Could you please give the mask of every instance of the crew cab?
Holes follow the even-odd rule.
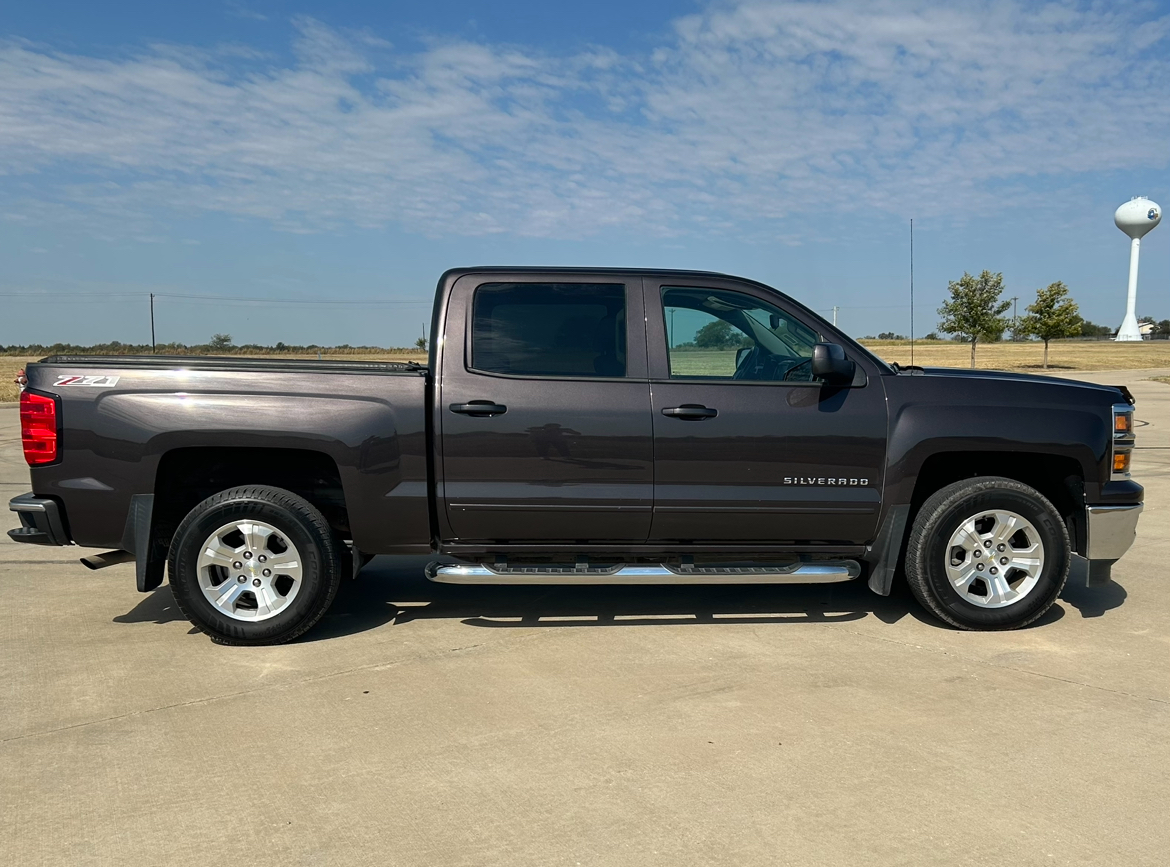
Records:
[[[133,559],[139,591],[153,591],[168,576],[177,603],[196,626],[220,643],[253,644],[286,642],[309,630],[326,612],[340,584],[376,554],[435,555],[426,576],[438,582],[498,584],[721,584],[862,581],[881,595],[903,574],[918,601],[944,623],[967,629],[1016,629],[1044,615],[1068,579],[1102,583],[1133,541],[1144,489],[1129,477],[1134,407],[1126,389],[1003,372],[906,368],[886,363],[794,299],[757,282],[719,274],[687,271],[495,268],[449,270],[437,285],[428,364],[238,358],[56,356],[28,366],[19,415],[33,491],[10,501],[22,524],[8,533],[16,542],[112,548],[83,562],[92,567]]]

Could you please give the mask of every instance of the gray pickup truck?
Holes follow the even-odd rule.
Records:
[[[52,357],[28,366],[20,416],[33,491],[10,501],[22,524],[8,533],[16,542],[113,548],[87,561],[91,567],[133,559],[141,592],[159,587],[167,570],[175,599],[192,622],[218,642],[253,645],[289,641],[312,627],[328,609],[340,584],[375,554],[443,555],[426,572],[436,582],[499,584],[805,583],[863,580],[880,595],[903,573],[919,602],[946,624],[967,629],[1016,629],[1044,615],[1068,578],[1101,583],[1133,541],[1144,489],[1129,477],[1134,408],[1126,389],[1028,375],[890,366],[793,299],[750,280],[703,272],[600,269],[471,268],[448,271],[437,286],[429,364],[174,357]]]

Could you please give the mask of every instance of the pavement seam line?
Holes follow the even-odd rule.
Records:
[[[1001,670],[1034,676],[1084,688],[1091,689],[1115,695],[1163,705],[1170,705],[1170,700],[1135,694],[1036,671],[998,664],[987,660],[974,659],[944,650],[884,637],[870,635],[833,624],[816,624],[823,627],[861,637],[949,657],[968,663],[972,663]]]
[[[1,745],[102,724],[173,709],[197,706],[273,690],[283,689],[310,684],[354,673],[366,671],[380,671],[416,662],[434,659],[487,646],[495,647],[499,642],[489,643],[485,642],[421,654],[395,661],[372,663],[320,674],[282,683],[269,684],[222,694],[136,710],[99,719],[84,721],[43,731],[31,732],[6,738],[0,738]],[[541,640],[542,634],[538,633],[534,635],[517,636],[517,640],[530,641]]]

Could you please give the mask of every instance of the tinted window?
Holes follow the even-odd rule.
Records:
[[[472,365],[476,370],[513,375],[623,377],[626,373],[626,310],[625,287],[619,284],[499,283],[481,285],[476,291],[473,304]]]
[[[811,355],[819,335],[777,307],[752,296],[736,292],[690,288],[663,288],[663,302],[671,377],[714,378],[754,381],[811,381]]]

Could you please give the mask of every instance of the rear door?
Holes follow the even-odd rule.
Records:
[[[815,544],[867,542],[873,538],[879,511],[887,427],[885,394],[872,370],[860,387],[829,388],[811,377],[812,346],[821,339],[815,319],[800,315],[775,292],[730,280],[670,278],[646,281],[647,324],[655,441],[655,504],[651,541]],[[854,358],[865,370],[873,367],[866,359]]]
[[[450,540],[463,543],[553,543],[644,542],[649,534],[653,493],[652,427],[645,356],[644,311],[640,278],[617,275],[487,274],[461,276],[449,295],[439,396],[442,464],[441,502]]]

